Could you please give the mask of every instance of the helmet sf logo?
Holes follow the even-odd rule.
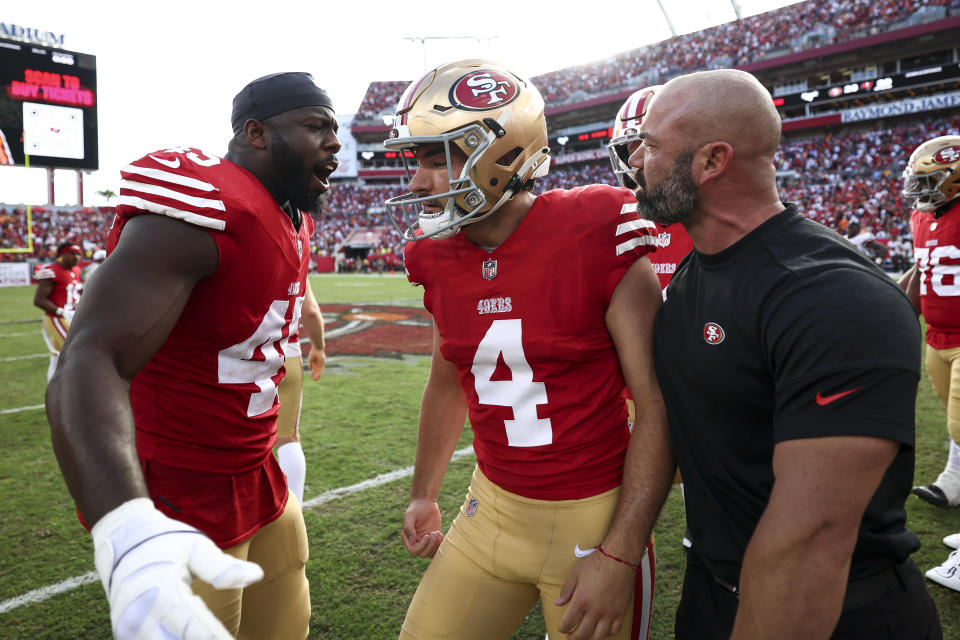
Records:
[[[934,161],[941,164],[948,164],[960,160],[960,146],[950,146],[939,151],[934,157]]]
[[[494,71],[481,70],[472,72],[462,77],[454,83],[450,90],[450,103],[461,109],[476,111],[493,109],[501,107],[513,101],[519,94],[518,88],[514,80],[507,75]]]

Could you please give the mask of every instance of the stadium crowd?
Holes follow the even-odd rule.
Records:
[[[531,78],[549,105],[561,104],[625,90],[638,86],[660,84],[677,75],[704,69],[735,66],[833,43],[846,41],[899,28],[920,12],[934,18],[960,14],[960,0],[809,0],[782,8],[673,38],[618,54],[612,58],[551,72]],[[380,115],[393,109],[409,81],[371,82],[357,112],[357,120],[378,120]]]
[[[953,116],[873,126],[867,129],[801,135],[784,138],[775,158],[782,201],[800,202],[809,217],[843,234],[849,221],[856,220],[890,249],[884,265],[892,271],[902,271],[911,258],[909,211],[900,194],[902,165],[919,142],[940,135],[960,135],[960,116]],[[318,220],[311,253],[319,257],[335,256],[338,270],[380,270],[399,267],[403,241],[383,204],[387,198],[401,193],[400,185],[363,185],[352,182],[338,182],[329,194],[323,218]],[[33,209],[34,253],[1,253],[0,260],[51,259],[58,242],[80,242],[89,257],[96,248],[102,248],[113,217],[113,208],[37,207]],[[537,192],[592,183],[616,184],[604,150],[594,161],[553,165],[547,177],[537,183]],[[26,248],[27,233],[25,210],[0,205],[0,245],[4,248]],[[375,241],[369,246],[368,259],[357,259],[350,246],[367,248],[367,244],[352,242],[352,235],[371,228],[378,231],[364,237]]]

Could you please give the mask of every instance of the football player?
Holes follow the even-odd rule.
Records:
[[[635,193],[645,188],[643,174],[628,164],[629,156],[640,146],[639,128],[660,84],[641,89],[633,93],[623,104],[615,117],[608,149],[612,167],[619,184]],[[681,223],[665,226],[656,224],[657,250],[648,256],[658,277],[665,298],[667,286],[680,261],[692,248],[692,241]]]
[[[947,427],[950,438],[950,450],[945,468],[931,485],[913,487],[913,493],[925,501],[940,507],[960,507],[960,377],[960,283],[955,279],[960,261],[960,136],[941,136],[923,143],[911,155],[903,175],[904,181],[903,194],[914,207],[911,217],[915,263],[900,282],[926,321],[926,368],[935,391],[947,410]],[[954,552],[946,563],[927,572],[926,577],[960,592],[960,558]],[[947,536],[953,541],[959,536]]]
[[[643,144],[639,133],[642,122],[653,101],[656,92],[662,85],[655,85],[635,91],[621,107],[614,120],[608,150],[613,171],[620,185],[639,196],[646,188],[646,182],[642,172],[629,165],[629,157]],[[664,226],[656,223],[657,250],[647,256],[659,279],[664,301],[667,296],[667,287],[679,263],[693,248],[692,240],[683,225],[679,223]],[[632,399],[626,397],[630,424],[635,418],[635,407]],[[685,548],[692,547],[691,533],[686,529],[682,541]],[[675,479],[683,492],[682,480],[678,469]]]
[[[286,375],[277,388],[280,405],[276,445],[276,453],[279,464],[287,479],[288,486],[302,505],[305,485],[306,462],[299,436],[299,429],[302,400],[303,368],[299,326],[284,346]],[[324,370],[326,362],[323,320],[320,308],[307,279],[305,295],[302,299],[302,309],[300,315],[303,328],[311,344],[308,356],[308,367],[314,381],[318,381]]]
[[[109,256],[92,282],[46,399],[54,449],[69,488],[85,521],[92,525],[95,562],[109,601],[113,633],[119,638],[306,638],[311,611],[304,567],[309,552],[302,513],[273,454],[278,412],[277,385],[284,376],[284,345],[296,329],[308,271],[309,241],[315,225],[307,211],[317,211],[337,162],[337,122],[329,97],[307,73],[280,73],[253,80],[233,99],[233,135],[224,158],[192,148],[172,148],[149,153],[123,169],[117,213],[108,241]]]
[[[539,598],[549,636],[647,638],[653,585],[652,518],[668,492],[674,466],[660,395],[652,367],[652,324],[662,294],[647,255],[656,245],[653,224],[639,219],[630,193],[608,186],[594,185],[533,195],[534,181],[548,172],[549,160],[543,98],[530,82],[503,65],[484,60],[467,60],[441,65],[410,85],[401,98],[386,148],[412,152],[417,165],[406,194],[387,201],[388,206],[405,208],[413,217],[404,230],[408,280],[424,287],[424,303],[434,319],[432,367],[422,400],[417,456],[410,500],[402,521],[401,541],[411,555],[433,558],[410,604],[400,638],[507,639]],[[468,414],[478,463],[460,513],[444,536],[436,497]],[[624,403],[617,400],[626,383],[637,402],[638,416],[631,439]]]
[[[60,352],[64,344],[82,288],[80,268],[78,262],[83,253],[79,245],[72,243],[63,243],[57,247],[57,256],[55,262],[39,267],[34,276],[38,283],[35,293],[33,304],[45,312],[45,316],[42,321],[42,334],[50,355],[47,377],[49,383],[56,369]]]
[[[856,247],[858,251],[879,264],[881,264],[888,252],[888,248],[876,239],[876,235],[871,231],[867,230],[863,230],[859,221],[853,220],[848,225],[846,231],[846,238]]]

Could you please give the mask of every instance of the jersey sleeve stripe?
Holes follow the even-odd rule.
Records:
[[[225,220],[208,217],[193,212],[185,211],[132,196],[121,194],[118,200],[118,205],[125,205],[137,210],[150,212],[182,220],[191,224],[221,231],[225,229]]]
[[[656,247],[658,240],[656,237],[648,235],[642,235],[644,236],[635,237],[628,240],[617,245],[616,254],[618,256],[639,246],[649,246]]]
[[[652,231],[656,229],[655,224],[649,220],[641,219],[637,219],[626,223],[622,223],[618,225],[615,234],[618,236],[627,232],[642,229],[647,229]]]
[[[56,276],[52,269],[48,268],[43,268],[34,273],[34,279],[38,280],[45,279],[55,279]]]
[[[207,192],[217,192],[218,190],[214,185],[194,178],[163,170],[132,165],[129,165],[121,171],[121,175],[128,173],[136,174],[159,181],[183,186]]]
[[[225,205],[221,200],[201,198],[184,194],[180,192],[156,185],[128,180],[122,180],[120,184],[122,194],[124,190],[160,196],[167,198],[178,200],[193,207],[215,209],[221,211],[225,211]]]
[[[631,203],[623,203],[620,214],[634,213],[638,211],[638,204],[635,202]]]

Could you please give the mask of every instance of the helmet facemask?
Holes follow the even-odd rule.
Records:
[[[914,174],[910,166],[903,172],[904,186],[901,194],[906,198],[913,201],[913,207],[918,210],[928,212],[936,209],[948,200],[942,188],[952,175],[950,170],[941,170],[923,174]]]
[[[549,163],[543,100],[534,87],[497,63],[480,60],[467,60],[444,65],[411,84],[400,100],[393,130],[383,146],[399,151],[404,163],[408,181],[412,181],[416,169],[405,162],[410,150],[426,145],[441,145],[447,168],[446,192],[427,194],[409,193],[387,200],[386,206],[400,208],[401,220],[391,215],[406,240],[441,239],[452,236],[464,225],[480,221],[493,213],[526,187],[532,179],[546,175]],[[462,169],[454,174],[454,148],[460,151],[465,159]],[[424,211],[424,204],[443,205],[442,211],[435,213]]]
[[[941,136],[922,143],[911,155],[902,176],[904,182],[901,194],[912,203],[913,208],[925,212],[935,211],[946,203],[960,197],[960,136]]]
[[[634,192],[639,186],[635,178],[637,169],[629,165],[630,152],[629,147],[631,143],[640,140],[636,129],[630,128],[621,136],[612,139],[608,145],[608,152],[612,167],[618,182],[622,186]]]

